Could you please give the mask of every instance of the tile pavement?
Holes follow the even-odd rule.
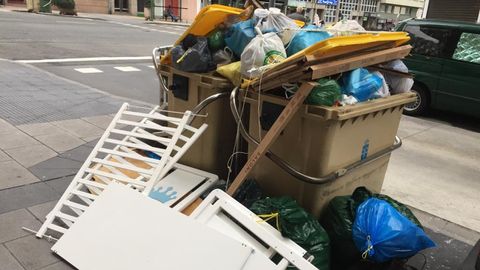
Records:
[[[3,92],[0,96],[0,172],[0,246],[0,270],[32,270],[36,269],[51,270],[74,269],[50,251],[51,243],[37,238],[20,228],[25,227],[35,230],[39,228],[45,217],[60,197],[105,129],[120,106],[124,101],[72,82],[67,81],[31,67],[6,61],[0,59],[0,88]]]

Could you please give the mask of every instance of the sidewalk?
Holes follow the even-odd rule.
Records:
[[[0,270],[50,270],[73,269],[50,251],[52,244],[43,239],[37,239],[31,234],[20,228],[25,227],[35,230],[39,228],[46,215],[50,211],[90,152],[115,113],[125,100],[117,98],[81,84],[64,79],[38,69],[32,66],[0,60],[0,88],[3,92],[0,96],[0,180]],[[415,210],[417,216],[425,226],[427,232],[437,244],[439,248],[424,251],[427,261],[426,269],[455,269],[464,259],[479,234],[426,213]],[[411,264],[417,267],[422,267],[424,257],[420,255],[411,259]]]
[[[0,96],[0,172],[0,245],[0,270],[47,269],[72,269],[50,251],[51,244],[44,240],[39,240],[29,233],[20,228],[24,226],[34,230],[38,229],[47,214],[52,208],[84,161],[111,120],[112,116],[125,100],[108,95],[83,85],[60,78],[27,65],[0,60],[0,88],[3,92]]]
[[[145,24],[166,25],[182,26],[186,27],[190,26],[190,23],[176,22],[160,20],[146,21],[144,17],[140,17],[132,15],[109,14],[89,13],[78,13],[78,16],[62,15],[59,14],[58,11],[52,11],[52,13],[39,13],[37,14],[52,16],[58,16],[76,18],[97,20],[112,21],[134,21]],[[0,11],[9,12],[27,12],[26,6],[4,6],[0,5]]]

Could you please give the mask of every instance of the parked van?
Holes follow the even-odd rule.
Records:
[[[405,106],[404,114],[417,115],[426,112],[428,108],[451,111],[480,117],[480,25],[472,23],[451,21],[433,20],[409,20],[400,23],[395,30],[408,32],[411,37],[410,43],[413,47],[411,55],[405,59],[405,63],[414,75],[415,83],[412,90],[417,93],[417,101]]]

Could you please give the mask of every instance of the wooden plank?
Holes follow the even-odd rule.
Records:
[[[188,216],[192,214],[191,213],[203,202],[203,200],[199,198],[197,199],[189,205],[183,210],[180,212]]]
[[[284,109],[280,115],[262,140],[250,157],[227,191],[228,195],[233,195],[246,179],[260,158],[266,153],[269,148],[275,141],[282,131],[302,105],[304,101],[316,84],[312,82],[304,82],[300,87]]]
[[[404,78],[413,78],[413,76],[412,74],[399,71],[383,67],[379,66],[370,66],[366,69],[373,71],[378,71],[385,74],[388,74],[401,77]]]
[[[371,53],[365,55],[350,57],[348,58],[312,66],[310,68],[312,71],[312,80],[348,71],[361,67],[365,67],[389,61],[402,58],[408,55],[412,47],[409,45],[405,45],[400,47],[389,49]]]

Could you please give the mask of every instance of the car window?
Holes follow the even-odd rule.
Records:
[[[448,57],[446,52],[447,46],[448,41],[452,34],[451,30],[438,28],[420,26],[416,25],[407,25],[405,29],[410,35],[411,39],[410,44],[413,46],[412,53],[419,54],[427,56],[436,57]]]
[[[475,63],[480,63],[480,34],[475,33],[471,33],[464,32],[460,36],[457,46],[452,57],[453,59],[458,60]]]

